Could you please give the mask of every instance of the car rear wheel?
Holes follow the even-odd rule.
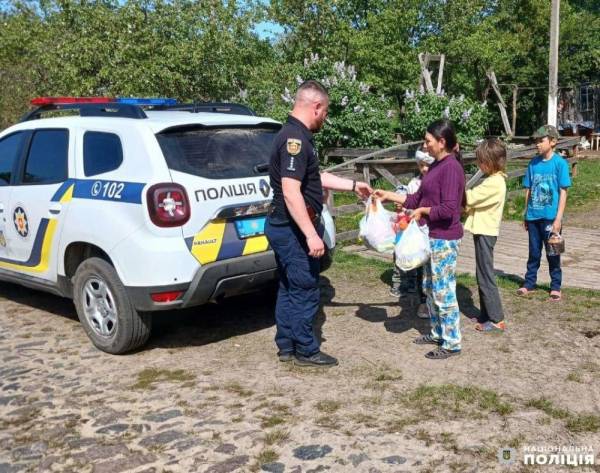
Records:
[[[110,354],[122,354],[132,350],[144,344],[150,336],[152,323],[152,316],[148,313],[140,313],[131,305],[124,287],[115,270],[109,263],[100,258],[93,257],[86,260],[78,266],[74,279],[74,301],[79,319],[89,337],[97,348]]]

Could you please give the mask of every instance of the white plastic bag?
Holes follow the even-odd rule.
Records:
[[[431,253],[427,225],[420,227],[415,220],[411,220],[408,226],[402,235],[395,248],[396,264],[402,271],[408,271],[421,266],[429,260]]]
[[[361,220],[359,226],[360,230],[359,235],[370,248],[382,253],[393,253],[396,235],[392,227],[392,219],[396,214],[385,209],[379,199],[372,199],[370,196],[366,203],[365,215]]]

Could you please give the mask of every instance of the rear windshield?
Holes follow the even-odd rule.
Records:
[[[177,129],[160,133],[157,138],[170,169],[202,177],[214,179],[225,179],[247,177],[268,173],[268,169],[264,167],[256,168],[257,165],[268,163],[273,140],[278,131],[278,126],[272,127],[238,127],[216,128],[195,128]]]

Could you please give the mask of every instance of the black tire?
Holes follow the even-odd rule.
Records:
[[[112,354],[123,354],[145,344],[151,334],[152,318],[151,313],[140,313],[131,305],[125,289],[114,268],[106,261],[100,258],[92,257],[81,263],[77,269],[73,281],[74,303],[77,311],[78,317],[86,333],[96,347],[105,352]],[[108,289],[108,295],[104,299],[109,302],[112,316],[117,322],[107,324],[110,333],[104,335],[98,325],[94,323],[96,319],[86,316],[86,307],[90,307],[89,297],[84,294],[84,287],[100,288],[101,283],[105,284]]]

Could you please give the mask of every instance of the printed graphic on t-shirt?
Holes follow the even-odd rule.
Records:
[[[553,189],[554,187],[553,182],[556,177],[552,174],[535,174],[533,177],[533,182],[531,188],[530,206],[534,209],[541,209],[552,206],[553,200]]]

